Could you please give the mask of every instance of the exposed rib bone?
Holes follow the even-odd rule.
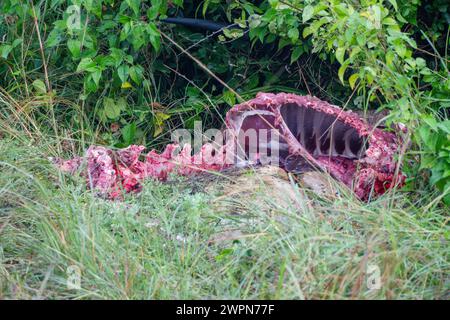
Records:
[[[295,135],[302,145],[305,145],[305,124],[304,126],[305,120],[305,110],[304,108],[300,108],[300,109],[297,113],[297,129]]]
[[[343,155],[344,156],[351,159],[356,157],[354,153],[352,152],[351,147],[351,136],[353,132],[353,130],[352,129],[348,129],[345,133],[343,138],[345,145],[345,147]]]
[[[321,146],[321,138],[322,134],[321,130],[322,128],[322,124],[324,121],[324,114],[317,112],[316,112],[314,116],[313,129],[313,133],[315,141],[315,147],[313,153],[314,156],[320,156],[322,155]]]

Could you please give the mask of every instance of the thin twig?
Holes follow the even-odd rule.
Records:
[[[34,6],[33,0],[30,0],[32,6],[33,18],[35,27],[37,34],[38,39],[42,58],[42,62],[44,71],[45,80],[48,92],[52,91],[51,85],[49,79],[47,65],[45,56],[44,47],[40,33],[39,28],[39,26],[36,13]]]

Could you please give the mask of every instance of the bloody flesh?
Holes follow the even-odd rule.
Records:
[[[91,146],[84,156],[65,161],[60,159],[54,161],[64,171],[73,173],[83,167],[83,173],[90,188],[96,190],[99,194],[115,198],[120,197],[123,191],[140,191],[142,180],[149,177],[165,180],[169,174],[189,175],[196,172],[221,170],[233,165],[245,165],[250,163],[245,156],[250,147],[245,139],[239,139],[241,133],[251,129],[273,129],[277,134],[279,160],[278,164],[287,171],[300,172],[306,167],[326,171],[352,189],[360,199],[367,199],[370,194],[379,195],[396,185],[402,185],[406,177],[396,168],[395,155],[399,150],[400,140],[395,134],[373,127],[353,112],[344,110],[314,97],[283,93],[276,94],[260,93],[253,99],[233,107],[226,115],[226,125],[229,132],[224,144],[218,148],[209,143],[205,143],[198,152],[192,155],[191,147],[188,143],[181,148],[175,144],[169,144],[161,154],[152,149],[141,161],[140,157],[145,147],[133,145],[127,148],[115,151],[101,146]],[[263,138],[267,140],[266,146],[271,146],[273,134]],[[237,150],[244,150],[244,157],[236,157]],[[232,161],[224,161],[231,157]]]

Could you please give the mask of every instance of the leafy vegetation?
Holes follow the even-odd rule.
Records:
[[[450,74],[449,70],[450,6],[447,0],[289,0],[229,1],[207,0],[2,0],[0,4],[0,249],[0,297],[145,298],[198,298],[202,297],[259,298],[442,298],[448,289],[447,214],[450,197]],[[328,202],[310,194],[311,207],[282,209],[266,198],[264,208],[249,200],[235,205],[242,216],[231,218],[215,206],[215,195],[204,191],[194,194],[181,185],[170,186],[149,182],[140,196],[129,195],[121,205],[98,200],[77,181],[55,174],[46,157],[79,155],[91,142],[121,148],[137,142],[156,149],[168,141],[172,130],[179,127],[192,129],[196,120],[202,120],[204,127],[222,127],[224,114],[235,102],[252,97],[259,91],[311,94],[348,109],[390,111],[385,119],[388,126],[402,123],[407,129],[400,159],[408,176],[407,186],[366,205],[348,195]],[[368,255],[384,268],[382,291],[367,292],[356,284],[362,281],[361,264]],[[232,28],[217,33],[164,23],[164,18],[178,16],[235,24]],[[208,239],[221,230],[222,219],[254,236],[221,246],[207,246]],[[66,268],[73,263],[83,268],[83,292],[67,291],[64,284]],[[158,228],[144,226],[158,220]],[[328,218],[319,219],[315,210]]]

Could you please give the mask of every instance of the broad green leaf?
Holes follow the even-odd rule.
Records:
[[[87,93],[91,93],[97,91],[98,88],[95,83],[93,79],[91,74],[87,75],[84,80],[84,85],[87,92]]]
[[[359,78],[359,74],[358,73],[354,73],[356,74],[351,75],[348,80],[349,82],[349,84],[352,90],[355,88],[355,84],[358,78]]]
[[[257,30],[257,34],[258,38],[262,44],[263,42],[264,44],[264,39],[266,35],[266,33],[265,28],[257,28],[259,29],[255,29]]]
[[[139,0],[125,0],[128,5],[132,10],[136,16],[138,16],[140,11],[140,7],[141,1]]]
[[[116,103],[117,107],[121,110],[119,111],[125,111],[127,109],[128,105],[126,99],[124,97],[120,97],[117,101]]]
[[[293,43],[294,43],[298,40],[299,36],[299,30],[296,28],[290,28],[288,32],[288,36],[292,42]]]
[[[406,50],[407,52],[406,46],[402,43],[396,43],[398,44],[394,44],[394,48],[397,53],[398,54],[400,58],[404,58],[406,54]]]
[[[316,33],[324,24],[329,23],[332,19],[329,17],[324,17],[317,21],[314,21],[310,26],[312,33]]]
[[[73,32],[81,29],[82,28],[81,23],[81,15],[80,6],[76,5],[71,5],[67,7],[66,12],[68,16],[66,20],[66,26],[69,32],[69,34],[73,34]]]
[[[280,50],[288,45],[292,44],[291,43],[290,40],[282,38],[280,40],[279,38],[278,49],[279,50]]]
[[[257,87],[259,83],[259,73],[255,73],[249,77],[245,86],[245,90],[251,90]]]
[[[395,56],[395,54],[391,51],[389,51],[387,52],[385,57],[387,66],[391,68],[393,67],[393,63]]]
[[[357,34],[356,38],[358,45],[362,47],[366,45],[367,39],[365,34],[363,33],[359,34]]]
[[[150,36],[150,41],[152,45],[156,52],[159,52],[160,50],[160,37]]]
[[[1,56],[3,59],[7,59],[8,56],[11,51],[12,51],[13,47],[10,45],[1,45],[0,48]]]
[[[291,55],[291,64],[296,61],[298,60],[298,59],[304,51],[302,46],[296,46]]]
[[[136,125],[133,121],[133,123],[129,124],[126,125],[121,131],[124,142],[128,145],[132,143],[136,133]]]
[[[32,84],[33,87],[38,94],[45,94],[47,93],[47,89],[45,84],[42,80],[38,79],[37,79],[33,81]]]
[[[154,23],[149,23],[147,29],[147,31],[149,34],[150,41],[152,45],[156,52],[159,52],[160,48],[160,35],[159,31]]]
[[[345,61],[347,62],[343,62],[345,63],[341,65],[338,71],[338,76],[341,82],[344,84],[344,75],[346,70],[348,66],[348,61]]]
[[[435,131],[438,127],[438,123],[434,117],[430,116],[422,116],[422,121],[424,121],[429,127]]]
[[[207,10],[209,5],[211,1],[212,0],[205,0],[202,7],[202,14],[204,18],[206,15]]]
[[[262,17],[260,15],[256,14],[253,14],[249,16],[248,20],[249,28],[252,29],[256,28],[257,27],[261,24],[262,21]]]
[[[95,65],[92,59],[90,58],[83,58],[78,65],[76,72],[80,72],[88,70],[86,69]]]
[[[311,19],[313,17],[314,13],[314,7],[311,5],[307,5],[304,9],[302,15],[302,22],[305,23]]]
[[[335,55],[338,62],[342,65],[344,61],[345,50],[346,52],[345,48],[341,47],[340,47],[336,49],[336,51]]]
[[[352,60],[353,62],[353,58],[358,55],[358,53],[362,52],[361,51],[361,48],[359,47],[354,47],[351,51],[349,58],[351,62]]]
[[[396,0],[388,0],[392,5],[394,8],[396,12],[398,9],[397,3]]]
[[[143,25],[139,25],[135,27],[132,30],[131,35],[132,33],[131,41],[134,50],[137,51],[146,43],[145,31],[145,27]]]
[[[102,71],[100,70],[98,70],[92,73],[91,74],[92,78],[94,81],[97,87],[99,85],[100,77],[101,79]]]
[[[116,104],[112,98],[105,98],[103,102],[104,110],[105,114],[108,118],[113,120],[119,117],[121,112],[120,107]]]
[[[417,67],[419,68],[417,69],[421,69],[426,68],[426,61],[422,58],[419,57],[415,59]]]
[[[132,23],[128,22],[124,24],[120,33],[120,41],[123,41],[127,39],[131,31],[131,24]]]
[[[125,82],[128,80],[129,72],[129,66],[125,64],[122,64],[117,70],[118,75],[123,84]]]
[[[72,57],[77,58],[81,57],[80,56],[81,50],[81,42],[78,40],[71,39],[67,41],[67,46],[72,55]]]
[[[383,23],[384,25],[388,25],[392,26],[393,25],[397,25],[397,23],[393,18],[387,17],[383,19]]]
[[[374,25],[376,29],[381,29],[381,10],[379,6],[377,5],[372,5],[371,8],[373,13],[372,18],[374,22]]]
[[[312,28],[310,27],[306,27],[305,29],[304,27],[302,34],[303,38],[305,38],[312,34],[313,32]]]
[[[334,10],[340,18],[346,17],[348,14],[346,5],[343,3],[341,3],[333,7]]]
[[[450,134],[450,120],[445,120],[447,121],[443,121],[438,123],[438,127],[442,130],[447,134]]]
[[[46,40],[46,47],[50,47],[49,48],[56,46],[61,42],[62,38],[63,38],[58,29],[54,28],[49,34]]]
[[[124,57],[124,53],[121,49],[115,48],[111,48],[110,51],[111,51],[110,55],[112,58],[114,62],[116,68],[120,66],[122,64]]]
[[[314,14],[316,14],[320,12],[322,14],[328,13],[325,11],[323,11],[329,8],[329,5],[328,4],[320,3],[318,4],[314,7]]]
[[[222,96],[223,100],[230,106],[233,106],[235,104],[236,100],[235,94],[232,92],[228,90],[224,92]]]
[[[101,17],[102,7],[102,5],[101,1],[89,0],[84,0],[84,6],[86,10],[90,13],[94,13],[96,16]]]
[[[147,16],[150,21],[154,20],[158,17],[160,6],[158,5],[152,5],[147,11]]]
[[[349,28],[345,31],[344,35],[345,39],[348,43],[351,43],[353,41],[355,33],[355,29],[351,28]]]
[[[18,45],[23,43],[23,39],[22,38],[18,38],[14,40],[12,44],[13,49],[14,48],[18,46]]]
[[[131,67],[130,68],[129,73],[132,80],[137,84],[141,84],[143,77],[143,70],[141,66],[133,66]]]
[[[149,34],[150,35],[157,37],[161,36],[159,31],[154,23],[149,23],[147,27],[147,31]]]

